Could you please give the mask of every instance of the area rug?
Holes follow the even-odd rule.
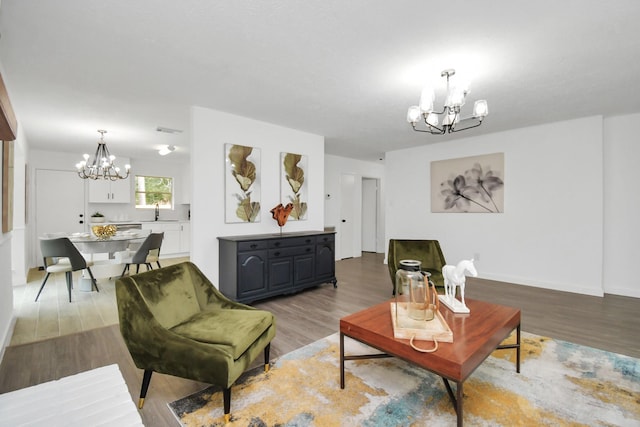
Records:
[[[345,361],[346,388],[342,390],[339,385],[339,334],[334,334],[276,359],[268,374],[260,368],[246,373],[232,389],[230,426],[270,427],[389,426],[455,426],[456,416],[443,383],[440,377],[395,358]],[[515,373],[515,350],[496,351],[471,376],[464,384],[464,425],[472,426],[640,426],[640,360],[571,343],[523,333],[521,374]],[[210,387],[168,405],[183,426],[223,426],[222,392],[216,387]],[[345,338],[346,354],[365,354],[374,351],[358,342]]]

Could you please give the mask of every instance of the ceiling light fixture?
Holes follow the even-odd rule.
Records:
[[[172,145],[167,145],[166,147],[162,148],[158,151],[159,155],[164,156],[174,151],[175,151],[176,147]]]
[[[467,87],[461,85],[457,86],[450,83],[450,77],[455,74],[455,69],[448,69],[441,72],[441,77],[446,77],[447,83],[447,93],[442,110],[438,112],[434,111],[435,91],[430,87],[425,87],[421,94],[419,106],[412,106],[408,109],[407,120],[411,125],[414,131],[435,134],[441,134],[457,132],[477,127],[481,125],[484,119],[488,114],[488,105],[486,100],[477,100],[474,104],[473,115],[470,117],[460,118],[461,107],[465,104],[465,99],[469,91]],[[421,129],[416,126],[420,121],[424,122],[426,128]]]
[[[119,179],[126,179],[130,173],[130,164],[125,164],[126,174],[122,175],[120,172],[120,168],[115,166],[114,161],[116,157],[110,153],[103,138],[107,130],[98,130],[101,136],[92,162],[89,162],[90,154],[83,154],[83,160],[76,164],[78,176],[83,179],[91,179],[95,180],[100,179],[115,181]]]

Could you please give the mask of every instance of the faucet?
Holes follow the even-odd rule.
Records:
[[[155,221],[158,221],[159,217],[159,205],[157,202],[155,205]]]

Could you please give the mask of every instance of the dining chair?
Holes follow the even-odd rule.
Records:
[[[136,264],[136,274],[139,274],[140,265],[144,264],[147,268],[147,270],[153,270],[152,264],[156,262],[158,268],[162,268],[159,261],[160,251],[164,235],[164,231],[160,233],[150,233],[145,240],[135,252],[127,251],[116,254],[116,259],[125,266],[120,277],[123,277],[130,269],[131,264]]]
[[[92,286],[99,292],[97,283],[90,268],[94,263],[86,260],[70,240],[65,237],[60,238],[48,239],[40,239],[41,252],[43,257],[46,274],[36,297],[34,301],[37,301],[49,277],[53,273],[65,272],[67,286],[69,297],[69,303],[72,300],[71,293],[73,286],[73,281],[72,272],[80,270],[87,270],[91,278]]]

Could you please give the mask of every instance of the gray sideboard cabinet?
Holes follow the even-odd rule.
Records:
[[[247,303],[279,295],[294,293],[304,289],[326,283],[332,283],[337,288],[337,280],[335,276],[335,232],[310,232],[236,236],[219,237],[219,290],[229,298],[239,302]]]

